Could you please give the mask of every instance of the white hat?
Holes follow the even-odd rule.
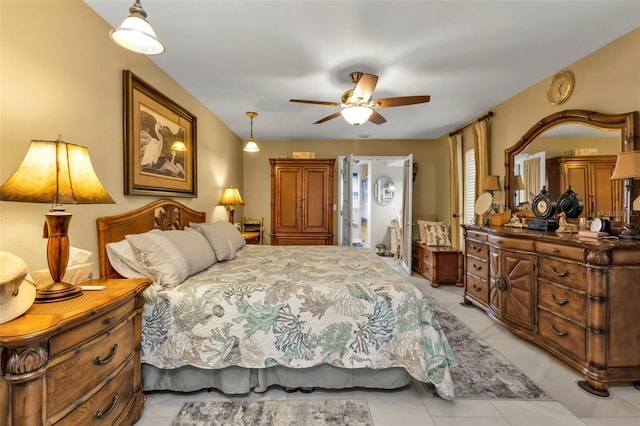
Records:
[[[16,318],[28,310],[35,300],[36,289],[34,284],[25,279],[27,272],[27,265],[22,259],[10,253],[6,252],[0,251],[0,324],[4,323]]]

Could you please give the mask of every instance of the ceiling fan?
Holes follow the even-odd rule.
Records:
[[[341,99],[341,103],[336,102],[294,99],[290,99],[290,102],[302,103],[340,107],[343,109],[321,119],[313,124],[319,124],[327,121],[342,115],[345,120],[356,127],[365,122],[369,121],[379,125],[385,123],[386,119],[374,109],[410,105],[429,102],[431,96],[425,95],[395,97],[376,99],[372,99],[373,92],[377,83],[378,76],[371,74],[356,71],[350,74],[351,79],[354,84],[354,88],[345,91]]]

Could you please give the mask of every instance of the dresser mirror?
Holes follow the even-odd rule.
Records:
[[[551,195],[558,199],[567,188],[562,188],[556,164],[560,159],[587,157],[599,162],[597,168],[598,178],[606,183],[612,172],[616,154],[621,151],[640,150],[640,124],[638,111],[622,114],[606,114],[583,110],[567,110],[552,114],[535,123],[516,144],[505,150],[505,201],[507,205],[516,207],[531,201],[539,192],[543,185],[549,186]],[[616,207],[610,216],[615,216],[615,220],[621,220],[624,194],[623,182],[614,182],[611,196]],[[592,212],[598,210],[592,196],[588,194],[578,194],[590,209],[585,209],[584,216],[591,216]],[[539,161],[527,161],[522,158],[535,159],[537,156]],[[574,163],[571,167],[583,167]],[[517,190],[523,183],[524,189]],[[604,161],[609,161],[605,167]]]

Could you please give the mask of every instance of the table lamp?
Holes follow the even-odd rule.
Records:
[[[499,176],[495,175],[489,175],[485,177],[482,190],[488,192],[491,194],[493,201],[493,192],[502,190],[499,179]],[[492,201],[491,208],[496,212],[498,212],[498,207],[496,203]]]
[[[626,151],[618,154],[614,170],[610,179],[613,180],[626,180],[625,192],[626,223],[618,237],[629,239],[640,237],[640,230],[635,224],[631,222],[631,216],[633,208],[632,203],[632,196],[633,180],[640,177],[640,151]]]
[[[526,187],[523,180],[521,175],[515,175],[514,178],[514,193],[516,200],[516,207],[518,206],[519,202],[518,191],[524,190],[527,188]]]
[[[70,299],[82,295],[82,288],[61,281],[67,269],[69,254],[68,230],[72,214],[64,210],[63,204],[86,204],[115,203],[98,179],[92,166],[87,147],[64,142],[61,136],[55,141],[33,140],[21,165],[0,188],[0,200],[39,203],[51,203],[52,207],[49,213],[45,214],[46,219],[43,237],[48,238],[47,247],[47,261],[53,283],[37,291],[35,303],[42,303]]]
[[[234,206],[239,205],[245,205],[245,204],[239,192],[238,188],[231,186],[225,189],[222,195],[218,204],[224,206],[226,206],[229,213],[229,222],[233,224],[234,222]]]

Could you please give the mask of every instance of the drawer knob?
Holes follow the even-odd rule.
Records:
[[[560,272],[558,272],[552,265],[551,269],[552,273],[557,276],[559,277],[563,277],[569,275],[569,272],[565,270],[566,271]]]
[[[116,321],[116,317],[110,317],[105,319],[105,324],[110,325],[114,324]]]
[[[561,300],[557,298],[555,294],[552,293],[551,296],[552,301],[559,305],[564,305],[568,303],[569,301],[569,300],[565,298],[566,299]]]
[[[568,334],[568,332],[566,331],[558,331],[553,324],[551,324],[551,328],[552,332],[558,336],[563,337],[567,336]]]
[[[478,285],[473,284],[473,290],[477,292],[481,291],[481,287],[476,286]]]
[[[474,270],[478,271],[482,269],[482,267],[478,265],[474,264],[472,266]]]
[[[474,246],[476,245],[472,245],[471,248],[473,251],[478,252],[482,249],[479,247]]]
[[[118,400],[118,393],[114,393],[113,395],[112,402],[111,406],[104,412],[100,411],[102,410],[97,410],[94,414],[94,419],[101,419],[107,417],[112,412],[116,405]]]
[[[506,289],[506,282],[503,278],[499,277],[495,279],[495,284],[496,288],[500,291],[505,291]]]
[[[559,249],[554,247],[551,251],[554,253],[559,253],[560,250]]]
[[[101,359],[100,356],[96,356],[93,360],[93,364],[96,365],[104,365],[109,363],[114,357],[118,349],[118,344],[114,344],[110,353],[108,357],[104,359]]]

